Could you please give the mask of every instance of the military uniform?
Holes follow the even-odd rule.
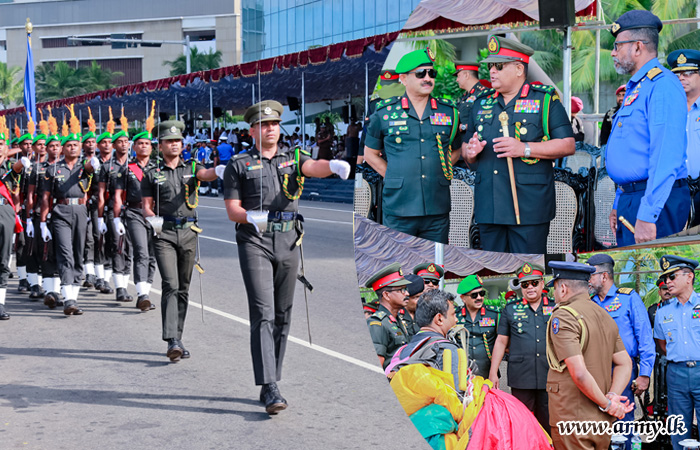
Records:
[[[44,242],[41,238],[40,233],[40,211],[41,199],[46,188],[46,172],[52,168],[59,160],[49,164],[48,159],[39,164],[36,170],[36,180],[37,212],[36,217],[38,220],[34,227],[34,252],[40,263],[41,273],[43,277],[44,299],[44,304],[52,308],[61,303],[59,294],[61,285],[56,258],[55,249],[55,241]],[[47,139],[47,143],[54,139],[59,140],[58,136],[54,136]],[[53,226],[49,224],[49,230]]]
[[[573,131],[565,109],[559,100],[554,87],[530,84],[525,82],[515,97],[506,105],[502,95],[494,89],[486,89],[477,95],[470,113],[464,120],[468,138],[476,132],[480,141],[487,141],[486,145],[477,157],[475,185],[475,220],[479,225],[479,232],[483,250],[518,253],[545,253],[550,221],[554,219],[556,210],[553,161],[526,157],[512,158],[515,181],[519,204],[520,225],[517,225],[511,189],[507,158],[499,158],[493,148],[493,140],[504,135],[499,117],[503,111],[508,115],[508,135],[523,142],[541,142],[553,139],[573,138]],[[500,47],[494,47],[493,36],[489,42],[489,48],[496,61],[509,43],[508,39],[500,39]],[[527,63],[527,55],[522,53],[521,62]]]
[[[420,327],[416,324],[415,319],[409,312],[404,309],[400,309],[398,314],[398,318],[406,332],[406,334],[409,339],[420,331]]]
[[[474,372],[475,375],[488,378],[491,365],[492,352],[494,347],[497,335],[497,327],[499,320],[499,314],[498,310],[490,306],[483,306],[473,320],[465,307],[459,308],[457,316],[458,324],[462,325],[469,331],[468,352],[468,358],[476,363],[477,368]]]
[[[476,98],[482,91],[486,90],[486,87],[479,81],[474,84],[469,90],[465,90],[462,96],[457,102],[459,113],[461,118],[468,117],[471,109]],[[455,68],[456,72],[455,75],[458,79],[459,84],[459,75],[462,70],[473,72],[477,78],[478,77],[479,63],[477,62],[455,61]],[[463,126],[461,130],[463,132],[466,128]]]
[[[384,306],[380,305],[377,311],[370,316],[367,320],[371,338],[375,348],[377,355],[385,358],[383,368],[386,368],[390,362],[393,355],[401,346],[408,343],[410,338],[403,322],[392,315],[388,309]]]
[[[19,279],[18,292],[26,292],[30,287],[27,275],[28,275],[27,265],[30,254],[29,250],[30,246],[27,245],[29,240],[25,229],[22,233],[17,233],[15,240],[16,265]],[[19,186],[19,205],[20,211],[19,216],[23,223],[26,223],[27,218],[32,216],[26,210],[26,204],[29,182],[32,175],[33,164],[28,167],[23,168],[20,173],[14,175],[17,179]],[[16,140],[18,144],[26,141],[33,142],[33,136],[27,133],[21,136]],[[16,157],[20,158],[23,153],[19,153]],[[31,157],[31,149],[28,156]]]
[[[16,232],[16,225],[17,221],[14,202],[12,198],[12,193],[16,188],[17,184],[13,175],[14,173],[8,161],[5,161],[0,167],[0,320],[8,320],[10,316],[5,309],[5,301],[7,285],[7,281],[10,273],[10,263],[9,263],[12,247],[12,234]],[[0,135],[1,139],[5,140],[5,135]]]
[[[107,171],[111,156],[104,160],[99,149],[96,153],[101,163],[100,167],[96,169],[93,176],[94,182],[88,194],[87,208],[90,219],[90,228],[87,233],[91,232],[93,243],[93,259],[95,267],[95,281],[94,288],[102,293],[110,294],[114,292],[110,284],[110,280],[112,277],[112,258],[107,256],[107,237],[100,231],[99,224],[99,215],[104,215],[104,209],[98,212],[99,202],[99,180],[103,177],[102,172]],[[98,143],[105,139],[112,139],[112,134],[106,131],[95,138]],[[91,261],[88,257],[86,260]]]
[[[370,119],[365,135],[365,144],[368,148],[381,151],[386,156],[387,164],[382,195],[382,206],[384,225],[415,236],[447,244],[449,231],[449,213],[451,209],[450,186],[452,176],[451,149],[461,149],[462,139],[458,129],[458,113],[456,105],[450,100],[431,98],[419,117],[407,95],[379,101]],[[417,50],[425,56],[413,67],[397,68],[396,73],[405,73],[420,65],[432,64],[432,59],[428,59],[424,50]]]

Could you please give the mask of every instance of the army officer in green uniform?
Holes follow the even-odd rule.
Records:
[[[475,188],[475,219],[478,225],[483,250],[517,253],[545,253],[550,221],[554,219],[556,210],[553,166],[552,160],[573,154],[576,148],[570,121],[553,87],[528,84],[526,80],[529,58],[534,53],[532,49],[516,41],[492,36],[488,43],[489,57],[483,60],[488,64],[493,88],[482,92],[476,99],[468,117],[464,118],[466,126],[466,136],[471,136],[463,154],[465,161],[476,171]],[[519,210],[519,225],[515,214],[507,158],[512,157]],[[499,118],[507,113],[508,137],[504,137],[504,131]]]
[[[489,377],[496,387],[498,387],[498,368],[505,354],[506,347],[510,349],[508,363],[508,384],[511,388],[511,393],[533,412],[541,426],[549,433],[550,429],[546,385],[549,368],[546,355],[546,335],[547,323],[554,307],[546,298],[542,296],[544,268],[536,264],[524,263],[516,273],[515,286],[520,286],[522,293],[522,300],[516,299],[507,304],[500,319]]]
[[[458,312],[458,323],[464,326],[469,331],[468,358],[477,364],[473,374],[488,378],[491,365],[492,353],[497,335],[497,327],[499,314],[497,310],[489,306],[483,305],[486,293],[481,278],[476,275],[470,275],[460,282],[457,291],[465,305]]]
[[[478,77],[479,63],[475,62],[459,61],[455,61],[455,77],[460,89],[465,90],[462,96],[457,103],[460,117],[467,117],[474,102],[479,94],[487,89],[481,82]]]
[[[367,319],[370,334],[382,367],[386,368],[397,349],[409,341],[408,333],[401,320],[396,319],[400,309],[407,305],[407,287],[411,282],[405,279],[399,263],[393,263],[374,274],[366,283],[365,286],[374,290],[379,300],[379,309]]]
[[[406,88],[405,95],[380,101],[370,119],[365,138],[365,159],[384,179],[382,198],[383,224],[391,228],[415,236],[447,244],[449,231],[450,185],[453,174],[452,165],[459,157],[462,144],[456,105],[449,100],[437,99],[431,96],[434,87],[436,71],[433,67],[434,58],[430,49],[422,49],[408,53],[401,58],[396,68],[400,81]]]

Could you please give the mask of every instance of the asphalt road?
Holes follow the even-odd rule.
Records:
[[[10,280],[7,303],[12,320],[0,322],[0,449],[247,449],[270,448],[301,449],[355,448],[418,449],[429,448],[407,418],[378,367],[360,305],[352,249],[352,205],[303,202],[300,211],[306,218],[305,252],[307,277],[316,289],[309,296],[309,312],[313,345],[309,346],[304,296],[299,283],[296,294],[291,333],[280,389],[291,407],[277,416],[269,417],[258,400],[259,390],[254,384],[250,355],[247,304],[239,267],[233,224],[228,221],[221,198],[202,198],[198,210],[203,231],[201,240],[202,262],[205,272],[200,281],[196,272],[190,290],[191,302],[183,339],[193,357],[173,364],[165,356],[166,345],[161,339],[160,309],[142,314],[132,304],[118,304],[112,296],[81,290],[79,301],[85,315],[65,317],[59,309],[52,311],[16,292],[17,277]],[[160,282],[157,278],[151,298],[159,305]]]

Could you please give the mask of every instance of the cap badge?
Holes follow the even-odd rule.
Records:
[[[170,129],[170,133],[173,133],[174,134],[178,132],[178,128],[176,126],[172,126]]]
[[[481,278],[477,275],[476,278],[478,282],[482,285],[483,285],[483,282]]]
[[[428,57],[431,61],[435,61],[435,56],[431,49],[429,47],[426,49]]]
[[[662,258],[662,267],[664,270],[668,269],[670,265],[669,261],[666,258]]]
[[[687,59],[684,54],[681,53],[678,58],[677,61],[678,64],[685,64],[687,61]]]
[[[403,276],[403,272],[401,268],[399,268],[398,273],[400,276]]]
[[[614,22],[611,27],[611,31],[612,33],[616,33],[621,27],[618,22]]]
[[[267,115],[271,115],[272,113],[272,111],[270,107],[266,107],[263,111],[264,114]]]
[[[523,273],[528,274],[532,272],[532,269],[529,264],[525,264],[522,269]]]
[[[428,273],[429,272],[433,272],[432,273],[436,272],[436,269],[434,264],[430,264],[427,268]]]
[[[390,79],[391,77],[391,73],[387,71],[388,72],[385,72],[382,76],[382,78],[386,79]]]
[[[497,37],[492,35],[488,42],[488,51],[492,54],[497,54],[500,49],[500,43]]]

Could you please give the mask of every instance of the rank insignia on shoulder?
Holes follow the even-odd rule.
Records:
[[[482,317],[479,322],[479,326],[483,327],[494,326],[495,324],[495,322],[493,318],[487,317]]]
[[[380,326],[383,324],[379,321],[371,321],[370,323],[369,321],[369,326]]]
[[[539,113],[540,109],[540,100],[523,99],[525,100],[517,100],[514,109],[514,113]]]
[[[657,67],[653,67],[647,72],[646,76],[651,80],[652,80],[661,73],[662,73],[662,70],[661,69]]]
[[[453,124],[452,123],[452,117],[449,116],[443,113],[437,113],[435,114],[430,116],[430,119],[431,125],[441,125],[445,126]]]
[[[628,287],[624,287],[622,288],[618,288],[618,292],[624,294],[631,294],[633,291],[633,289]]]

